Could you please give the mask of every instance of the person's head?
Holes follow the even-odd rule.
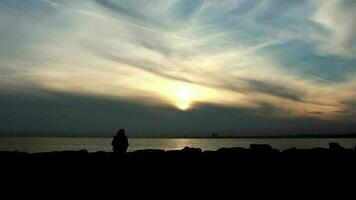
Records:
[[[124,129],[120,129],[117,133],[117,136],[125,136],[125,130]]]

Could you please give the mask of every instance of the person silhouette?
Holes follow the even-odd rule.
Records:
[[[112,141],[112,145],[113,149],[114,152],[123,154],[126,153],[127,149],[129,145],[127,136],[125,135],[125,131],[124,129],[120,129],[114,137]]]

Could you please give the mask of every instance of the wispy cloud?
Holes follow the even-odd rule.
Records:
[[[40,0],[40,1],[49,5],[55,8],[60,7],[60,4],[57,3],[53,1],[49,0]]]
[[[10,76],[0,76],[0,82],[8,87],[15,87],[32,85],[32,87],[55,91],[111,97],[121,99],[132,99],[153,105],[176,106],[180,88],[188,88],[191,92],[191,104],[196,107],[207,104],[249,108],[255,114],[267,107],[275,109],[274,115],[289,116],[309,116],[321,118],[336,118],[344,115],[356,100],[354,70],[350,69],[336,81],[325,77],[326,68],[337,68],[340,61],[347,61],[349,68],[355,67],[354,52],[355,20],[354,3],[340,0],[320,1],[309,0],[295,2],[289,1],[235,1],[231,0],[218,3],[214,1],[199,1],[157,0],[148,2],[136,0],[128,2],[107,0],[71,1],[37,0],[43,7],[35,7],[25,4],[23,9],[28,9],[26,17],[11,11],[20,5],[15,2],[0,8],[1,16],[14,17],[15,21],[0,21],[2,33],[0,37],[6,40],[16,41],[16,34],[29,31],[31,36],[24,42],[14,42],[10,48],[30,50],[20,56],[10,52],[6,46],[0,46],[0,58],[1,62],[0,71]],[[36,21],[38,13],[45,13],[46,9],[54,9],[45,21]],[[289,51],[292,46],[301,46],[301,51]],[[321,60],[320,53],[329,61],[327,66]],[[305,58],[317,64],[305,66]],[[306,67],[309,67],[321,72],[311,74]],[[295,63],[285,63],[285,56],[292,59]],[[21,23],[25,26],[15,26],[14,23]],[[30,28],[28,24],[37,25]],[[304,45],[311,47],[303,49]]]
[[[356,2],[351,0],[329,0],[327,1],[321,1],[320,4],[315,13],[312,17],[312,20],[321,25],[325,29],[326,33],[317,36],[320,41],[320,51],[325,54],[338,55],[351,58],[356,58]]]

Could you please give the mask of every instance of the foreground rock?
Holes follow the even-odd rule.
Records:
[[[137,173],[149,173],[166,171],[178,173],[178,172],[211,173],[241,173],[245,174],[249,172],[258,173],[267,173],[284,172],[288,173],[301,172],[323,172],[327,173],[334,172],[354,172],[356,168],[356,152],[352,149],[347,149],[335,143],[331,143],[329,148],[299,149],[294,148],[282,151],[275,149],[268,145],[259,145],[253,144],[248,148],[234,147],[236,148],[222,148],[216,151],[203,151],[197,148],[191,148],[187,147],[181,150],[166,151],[155,149],[140,150],[123,154],[118,154],[110,152],[101,152],[89,153],[85,150],[79,151],[50,152],[46,153],[36,153],[32,154],[20,152],[0,152],[0,163],[2,168],[13,169],[18,168],[20,171],[26,169],[63,169],[80,171],[84,170],[95,171],[100,170],[114,173],[118,170],[123,172],[130,171]]]

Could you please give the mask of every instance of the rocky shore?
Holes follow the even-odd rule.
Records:
[[[242,148],[238,147],[232,148],[222,148],[215,151],[203,151],[198,148],[193,148],[187,147],[183,149],[167,151],[156,149],[139,150],[123,154],[119,154],[111,152],[100,152],[90,153],[85,150],[77,151],[50,152],[42,153],[6,152],[0,152],[0,161],[3,165],[8,166],[19,164],[35,164],[59,166],[76,166],[85,165],[92,166],[127,167],[131,168],[149,167],[166,169],[172,167],[198,167],[216,169],[222,168],[225,169],[246,169],[257,168],[262,166],[266,169],[286,169],[290,168],[307,169],[317,168],[328,169],[332,169],[339,168],[346,169],[355,167],[356,155],[355,149],[350,149],[344,148],[336,143],[330,143],[328,148],[298,149],[293,148],[281,151],[275,149],[268,145],[255,144],[251,144],[249,148]]]
[[[195,188],[201,186],[215,190],[217,186],[224,190],[229,186],[233,191],[238,185],[248,188],[272,188],[276,187],[305,188],[313,188],[317,185],[346,187],[348,182],[356,179],[356,154],[355,149],[347,149],[335,143],[331,143],[328,148],[298,149],[294,148],[280,151],[268,145],[251,144],[249,148],[222,148],[216,151],[203,151],[197,148],[186,148],[179,150],[166,151],[153,149],[141,150],[124,154],[119,154],[111,152],[100,152],[90,153],[85,150],[79,151],[73,151],[38,153],[31,154],[22,152],[0,152],[0,168],[3,180],[16,184],[21,183],[26,183],[26,187],[31,186],[30,182],[40,179],[42,184],[48,183],[61,185],[61,181],[75,188],[77,184],[106,188],[112,180],[114,185],[124,185],[128,187],[149,188],[165,187],[186,188]]]

